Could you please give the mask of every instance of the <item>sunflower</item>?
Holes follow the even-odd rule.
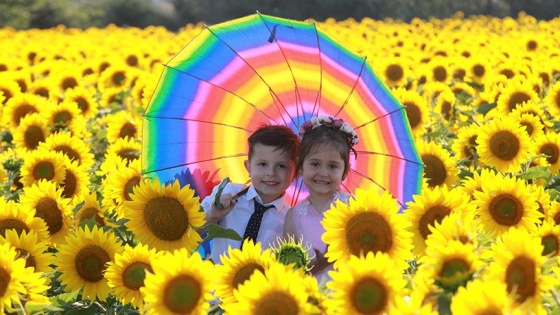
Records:
[[[412,131],[415,138],[420,138],[426,131],[426,124],[428,120],[428,105],[425,99],[418,94],[418,93],[414,91],[409,91],[402,88],[398,89],[394,89],[393,92],[395,96],[405,107],[407,117]]]
[[[82,195],[83,199],[83,204],[75,214],[74,216],[76,223],[75,225],[78,226],[83,222],[87,220],[93,219],[98,225],[102,227],[108,224],[104,215],[104,209],[98,200],[97,192],[93,191],[91,192],[87,192]]]
[[[466,287],[459,287],[456,293],[451,299],[451,313],[459,315],[508,314],[520,314],[522,313],[515,309],[513,297],[507,293],[506,285],[503,281],[491,280],[486,281],[479,279],[475,279],[467,283]]]
[[[51,73],[49,77],[53,82],[56,86],[56,87],[61,93],[68,89],[74,88],[80,85],[80,82],[82,78],[79,68],[71,65],[64,62],[52,69],[60,69],[55,73]]]
[[[148,103],[144,101],[146,96],[150,97],[153,93],[153,87],[157,86],[157,78],[154,78],[151,72],[142,72],[140,76],[133,88],[132,87],[131,93],[133,100],[134,104],[138,107],[145,108]]]
[[[556,257],[560,256],[560,225],[555,224],[553,220],[545,220],[535,233],[541,239],[541,243],[543,247],[542,256],[549,256],[547,257],[556,256]]]
[[[455,166],[450,153],[440,145],[434,142],[417,141],[417,150],[425,166],[424,171],[424,177],[427,181],[428,186],[431,187],[446,185],[451,187],[458,182],[458,177],[459,169]]]
[[[50,266],[54,261],[54,256],[46,250],[48,250],[47,242],[39,241],[37,233],[32,230],[28,233],[25,230],[18,234],[17,230],[5,230],[5,236],[0,236],[0,244],[8,243],[15,249],[18,254],[18,258],[24,259],[26,268],[31,267],[35,271],[41,273],[46,273],[52,271],[52,267]]]
[[[537,154],[541,154],[546,155],[546,161],[548,162],[550,171],[552,173],[556,173],[560,168],[560,134],[552,131],[548,131],[547,133],[544,133],[534,139]]]
[[[76,103],[81,112],[82,116],[88,119],[92,118],[96,116],[98,112],[98,106],[95,97],[95,91],[81,86],[76,87],[71,89],[66,90],[64,94],[65,100]]]
[[[75,162],[70,161],[70,159],[65,157],[64,159],[65,165],[65,178],[64,182],[59,186],[63,188],[62,196],[71,200],[72,205],[76,205],[77,203],[81,202],[81,195],[87,188],[89,181],[87,170],[83,167],[80,166]]]
[[[107,161],[111,160],[111,157],[116,156],[120,158],[124,159],[129,163],[134,160],[136,160],[140,158],[141,145],[138,140],[127,137],[128,138],[121,138],[117,139],[114,143],[109,145],[105,159]]]
[[[254,272],[248,280],[239,286],[238,290],[234,291],[236,302],[222,305],[226,313],[235,314],[313,314],[319,311],[310,298],[305,281],[305,274],[299,269],[295,270],[290,267],[278,262],[273,262],[264,272]]]
[[[29,90],[28,93],[38,96],[42,97],[49,100],[57,100],[59,96],[57,89],[53,85],[51,80],[45,79],[38,79],[33,81]]]
[[[409,63],[406,58],[393,57],[389,57],[384,59],[377,69],[382,76],[385,83],[390,87],[394,87],[403,86],[406,84],[411,72]]]
[[[520,170],[522,165],[533,155],[533,145],[529,137],[519,123],[507,117],[501,117],[493,120],[480,128],[480,132],[477,138],[477,146],[476,148],[482,162],[487,165],[495,168],[501,172],[516,172]]]
[[[512,118],[513,120],[518,122],[522,127],[525,127],[525,130],[530,138],[535,138],[540,136],[544,134],[545,126],[541,122],[540,118],[530,113],[522,113],[516,110],[511,113],[508,116]]]
[[[61,131],[50,135],[46,139],[40,146],[41,149],[51,150],[62,153],[67,156],[71,160],[77,162],[84,170],[88,170],[94,165],[94,155],[91,151],[90,147],[83,140],[67,131]]]
[[[135,308],[141,308],[143,301],[143,296],[139,289],[144,286],[145,277],[147,272],[153,272],[151,265],[161,254],[157,253],[155,249],[149,249],[147,245],[137,244],[135,247],[125,246],[122,252],[116,254],[113,261],[109,262],[107,269],[104,276],[108,281],[108,285],[112,288],[115,295],[123,304],[131,303]]]
[[[456,96],[453,92],[449,90],[445,90],[438,94],[438,95],[435,99],[435,112],[442,117],[445,121],[449,121],[455,118],[455,114],[456,110],[454,105],[456,100]]]
[[[430,105],[434,105],[437,98],[441,93],[448,92],[452,92],[449,85],[441,82],[433,81],[431,82],[427,82],[423,87],[422,96],[427,99]]]
[[[543,274],[542,268],[546,258],[542,255],[543,249],[540,238],[532,235],[526,229],[512,228],[508,232],[504,233],[496,243],[492,245],[492,255],[493,260],[490,264],[486,273],[483,277],[486,281],[496,280],[505,284],[507,293],[515,295],[515,306],[525,313],[543,312],[542,295],[554,286],[556,282],[554,274]]]
[[[433,251],[437,251],[439,248],[446,247],[448,243],[453,241],[472,245],[476,250],[479,243],[478,240],[476,228],[476,222],[470,210],[470,205],[467,213],[461,213],[453,211],[441,220],[441,223],[436,221],[433,226],[429,226],[430,233],[425,240],[426,249],[425,250],[426,256],[433,256]]]
[[[11,200],[5,202],[3,198],[0,201],[0,236],[5,238],[7,230],[15,230],[19,236],[24,231],[27,233],[35,232],[38,236],[38,241],[43,241],[49,238],[46,223],[41,219],[33,216],[32,212],[28,211],[18,203]]]
[[[544,109],[538,104],[534,102],[526,102],[522,104],[517,106],[512,112],[513,115],[531,114],[539,118],[539,122],[544,126],[543,131],[547,131],[547,128],[553,127],[553,120],[548,118],[547,117]]]
[[[108,87],[101,91],[101,97],[100,95],[99,105],[103,108],[108,108],[129,109],[129,103],[132,97],[126,92],[122,88],[116,87]]]
[[[3,105],[7,105],[7,102],[17,95],[21,95],[22,94],[21,90],[19,86],[15,81],[11,80],[0,80],[0,92],[2,92],[4,97],[4,99],[1,104]]]
[[[431,233],[430,228],[437,223],[441,223],[443,219],[453,212],[456,212],[461,214],[466,213],[469,209],[468,204],[469,200],[468,196],[464,194],[458,189],[449,189],[445,186],[440,186],[424,188],[421,194],[413,196],[413,201],[407,203],[408,208],[404,215],[407,222],[411,223],[409,230],[413,235],[412,239],[414,246],[414,253],[418,256],[423,256],[426,248],[426,240]]]
[[[474,245],[469,243],[463,243],[459,241],[450,241],[444,246],[435,248],[431,248],[430,255],[425,255],[419,260],[420,264],[418,272],[426,273],[430,276],[435,279],[435,284],[447,291],[454,292],[460,287],[465,285],[481,267],[485,264],[476,253]]]
[[[124,201],[131,201],[130,195],[133,191],[133,188],[138,186],[142,179],[140,160],[133,160],[128,166],[124,159],[115,159],[115,165],[112,169],[112,171],[107,174],[103,182],[103,193],[104,197],[111,205],[119,218],[124,217],[123,208]]]
[[[216,279],[214,295],[220,299],[222,303],[227,304],[235,302],[234,291],[238,289],[240,285],[244,283],[256,272],[264,273],[272,263],[273,259],[271,255],[271,249],[267,249],[263,252],[261,243],[256,243],[246,240],[243,244],[242,249],[238,249],[228,248],[227,254],[222,254],[220,258],[221,260],[221,265],[216,265],[215,270]]]
[[[21,183],[25,186],[30,186],[43,179],[49,181],[59,184],[63,182],[65,177],[64,156],[60,153],[52,151],[36,150],[24,156],[23,163],[21,167]]]
[[[144,281],[144,286],[140,288],[140,292],[144,295],[144,311],[155,314],[206,314],[209,307],[209,300],[213,297],[211,296],[213,273],[213,265],[210,261],[202,259],[198,252],[191,254],[189,250],[183,248],[180,250],[176,250],[172,253],[165,254],[151,262],[152,272],[147,272]]]
[[[40,144],[44,142],[49,135],[50,131],[43,117],[37,113],[33,113],[27,115],[21,119],[20,123],[13,133],[13,142],[17,151],[23,156],[29,151],[33,151],[38,148]]]
[[[98,88],[101,92],[110,88],[120,88],[122,89],[129,86],[131,78],[130,78],[132,70],[133,69],[124,64],[116,62],[114,62],[100,74],[97,83]]]
[[[310,246],[306,244],[302,244],[303,238],[298,241],[296,241],[293,235],[289,235],[287,239],[283,239],[279,238],[276,245],[275,243],[271,248],[273,256],[276,260],[286,265],[292,265],[296,269],[302,269],[306,271],[309,271],[308,267],[312,259],[317,257],[309,257]]]
[[[398,266],[403,269],[408,268],[407,260],[412,259],[412,245],[411,240],[412,234],[406,230],[410,225],[399,212],[399,207],[395,199],[389,194],[385,192],[380,196],[377,191],[357,189],[355,195],[355,199],[350,199],[349,204],[339,202],[324,213],[322,224],[326,231],[321,238],[329,246],[325,256],[329,262],[335,262],[335,268],[344,265],[351,256],[366,255],[369,251],[374,253],[381,252],[386,253],[394,260],[398,262]]]
[[[469,164],[466,165],[476,167],[474,164],[475,157],[478,158],[476,151],[476,142],[478,135],[479,127],[475,124],[472,124],[462,127],[458,130],[457,137],[453,142],[451,147],[452,151],[456,153],[456,159],[465,161]]]
[[[475,82],[479,83],[483,82],[486,75],[491,72],[491,64],[487,59],[483,57],[483,54],[478,54],[469,59],[468,60],[468,68],[467,77],[474,79]]]
[[[491,182],[483,181],[481,187],[483,191],[474,191],[475,198],[474,203],[477,207],[476,212],[483,227],[485,232],[491,235],[498,235],[502,234],[513,227],[525,228],[531,231],[535,231],[542,215],[538,210],[538,204],[535,196],[524,181],[510,176],[501,178],[497,177]]]
[[[18,126],[22,118],[32,113],[41,113],[41,108],[45,108],[45,100],[41,97],[35,95],[19,93],[14,95],[6,101],[6,103],[2,111],[3,119],[3,124],[9,128],[14,128]],[[8,98],[5,92],[4,96]]]
[[[202,239],[195,229],[205,224],[204,213],[199,211],[199,198],[194,196],[194,191],[187,186],[181,189],[178,181],[168,185],[161,185],[156,178],[154,182],[140,182],[139,186],[134,188],[130,196],[132,200],[124,202],[124,216],[130,220],[124,224],[136,235],[140,242],[160,250],[169,250],[181,248],[185,248],[190,251],[195,250]]]
[[[141,125],[141,121],[129,111],[120,111],[107,117],[107,139],[110,144],[114,143],[117,139],[124,138],[128,137],[134,139],[138,139],[141,133],[140,127]]]
[[[529,186],[533,194],[535,194],[537,205],[538,203],[538,210],[544,217],[541,218],[539,224],[546,220],[550,218],[550,214],[553,210],[552,203],[552,198],[549,192],[545,189],[544,185],[539,185],[533,184]]]
[[[25,270],[25,260],[21,259],[17,259],[17,251],[7,243],[5,243],[0,246],[0,283],[2,283],[2,289],[0,292],[0,313],[4,314],[5,307],[10,308],[13,301],[20,301],[20,295],[24,297],[27,291],[24,285],[24,282],[28,281],[30,268],[29,270]]]
[[[394,304],[398,293],[404,289],[407,282],[403,279],[401,270],[397,267],[394,261],[385,253],[376,253],[368,252],[367,255],[360,257],[351,257],[345,266],[346,267],[330,273],[333,280],[327,283],[327,287],[332,290],[330,299],[326,301],[329,312],[336,314],[352,313],[353,314],[380,314],[391,310]]]
[[[57,130],[70,126],[73,120],[78,118],[76,117],[82,117],[81,112],[78,106],[75,102],[64,101],[57,104],[46,108],[44,114],[52,129]]]
[[[499,96],[497,100],[497,108],[502,114],[507,114],[514,110],[517,106],[521,105],[526,102],[531,103],[539,100],[538,94],[534,91],[533,87],[529,83],[525,83],[523,80],[519,79],[520,80],[509,80],[506,86]]]
[[[76,235],[68,235],[64,244],[60,245],[57,255],[56,263],[61,274],[60,277],[61,282],[67,292],[83,289],[83,297],[89,297],[93,302],[96,298],[103,301],[108,297],[109,291],[109,287],[105,278],[104,274],[107,268],[107,264],[113,260],[115,254],[120,251],[120,246],[115,236],[110,232],[105,232],[97,226],[87,227],[77,229]]]
[[[46,180],[42,180],[32,186],[24,187],[24,191],[20,198],[21,204],[27,207],[33,211],[35,216],[44,220],[47,226],[50,238],[50,243],[55,244],[61,244],[69,233],[72,226],[71,220],[72,210],[70,206],[70,200],[62,196],[63,190],[54,183]]]

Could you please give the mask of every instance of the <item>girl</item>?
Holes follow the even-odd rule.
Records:
[[[323,219],[323,213],[337,200],[347,203],[351,195],[340,190],[340,185],[347,175],[350,168],[349,161],[350,152],[356,154],[353,147],[358,141],[357,136],[350,126],[341,120],[330,117],[318,117],[304,123],[300,129],[300,134],[302,138],[302,143],[296,166],[309,192],[309,196],[287,212],[284,227],[284,237],[292,236],[303,243],[311,246],[310,254],[311,260],[311,273],[319,279],[331,269],[332,265],[328,264],[324,256],[326,249],[326,245],[321,238],[325,231],[321,223]]]

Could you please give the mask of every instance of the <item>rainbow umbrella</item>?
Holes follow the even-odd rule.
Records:
[[[351,170],[343,184],[344,189],[352,194],[356,187],[388,191],[403,205],[420,191],[423,165],[415,146],[405,110],[376,75],[364,57],[359,56],[317,28],[316,23],[296,21],[257,13],[248,16],[207,27],[180,52],[167,63],[143,117],[143,135],[142,162],[143,174],[148,177],[156,177],[162,182],[178,179],[194,188],[199,196],[204,197],[222,178],[229,177],[233,182],[248,183],[249,179],[243,164],[248,152],[247,137],[262,124],[281,124],[293,128],[297,133],[300,125],[315,116],[330,116],[342,119],[355,129],[360,141],[355,147],[358,158],[351,160]],[[288,191],[294,204],[306,194],[299,178]]]

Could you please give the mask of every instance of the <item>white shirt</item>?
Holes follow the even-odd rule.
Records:
[[[269,248],[278,238],[283,236],[283,228],[285,216],[289,207],[284,196],[264,205],[275,205],[264,213],[257,238],[257,242],[261,242],[263,250]],[[237,199],[237,203],[228,215],[223,218],[218,223],[221,227],[232,229],[243,238],[243,236],[249,220],[254,211],[254,199],[262,203],[262,201],[253,186],[250,186],[248,192]],[[227,253],[229,245],[233,249],[241,247],[241,241],[222,238],[216,238],[211,249],[210,257],[215,264],[221,263],[220,255]],[[201,204],[205,212],[209,211],[214,200],[218,185],[213,189],[212,193],[203,200]],[[228,183],[223,190],[222,194],[230,193],[235,194],[244,189],[246,185]]]

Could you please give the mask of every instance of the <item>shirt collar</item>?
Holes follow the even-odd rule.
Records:
[[[246,195],[248,200],[256,199],[259,203],[262,203],[262,200],[256,191],[256,190],[253,185],[251,185]],[[277,199],[269,203],[263,205],[274,205],[276,210],[282,210],[284,205],[285,205],[285,193],[284,195]]]

